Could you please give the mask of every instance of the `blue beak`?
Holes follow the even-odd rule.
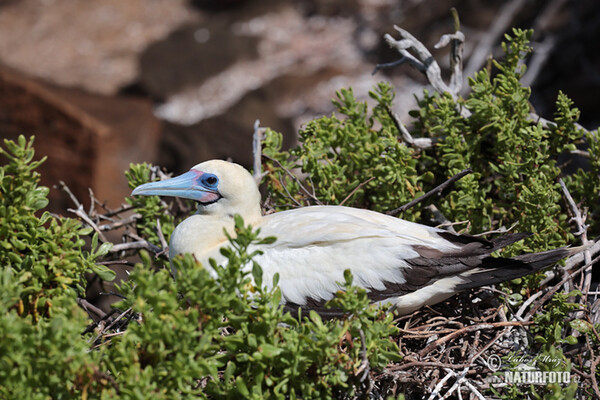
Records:
[[[211,188],[206,185],[203,178],[204,173],[200,171],[192,170],[179,176],[162,181],[146,183],[135,188],[131,195],[148,195],[169,196],[190,199],[206,204],[212,203],[216,201],[221,197],[215,187]]]

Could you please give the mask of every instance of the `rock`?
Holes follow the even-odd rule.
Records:
[[[117,208],[130,191],[123,173],[131,162],[151,161],[156,157],[162,124],[152,115],[151,104],[148,100],[90,94],[79,90],[63,88],[43,83],[15,72],[5,67],[0,67],[0,136],[14,140],[21,134],[28,136],[35,135],[36,157],[48,156],[47,160],[40,168],[42,184],[51,188],[63,179],[80,201],[89,205],[88,187],[92,188],[98,199],[107,200],[107,205]],[[63,212],[74,204],[58,189],[50,189],[50,206],[52,211]]]

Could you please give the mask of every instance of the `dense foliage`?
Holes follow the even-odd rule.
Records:
[[[265,290],[260,266],[253,263],[248,245],[272,241],[238,219],[228,247],[221,250],[228,259],[226,267],[213,265],[219,279],[215,279],[189,255],[172,260],[179,272],[176,281],[171,277],[165,255],[148,251],[167,242],[181,214],[157,197],[128,198],[127,202],[138,215],[131,227],[136,237],[149,243],[146,249],[117,253],[109,242],[101,243],[91,228],[74,219],[58,217],[42,211],[47,204],[48,189],[38,186],[39,177],[32,144],[21,137],[17,143],[6,141],[1,152],[7,162],[0,169],[0,397],[8,399],[128,398],[350,398],[375,393],[372,371],[381,372],[389,363],[401,361],[393,315],[369,305],[365,291],[352,286],[352,277],[347,273],[344,290],[330,304],[347,312],[344,318],[326,321],[315,313],[293,315],[278,308],[280,289]],[[576,125],[578,112],[567,97],[559,93],[553,123],[531,120],[530,89],[518,83],[525,70],[519,60],[527,53],[530,32],[515,30],[504,46],[506,57],[494,63],[495,71],[482,70],[470,82],[472,90],[468,98],[455,100],[450,95],[425,93],[413,113],[412,135],[435,139],[432,147],[420,148],[403,141],[392,111],[394,94],[392,86],[381,82],[371,93],[374,106],[356,100],[351,89],[341,89],[334,103],[339,113],[314,120],[301,129],[299,146],[284,151],[280,134],[268,130],[263,145],[267,207],[276,209],[318,203],[370,208],[382,212],[390,211],[422,194],[468,166],[472,171],[443,196],[428,199],[449,222],[466,221],[463,231],[475,234],[517,224],[515,230],[534,233],[526,242],[512,246],[506,253],[543,250],[577,242],[557,180],[563,174],[561,162],[577,147],[587,147],[586,167],[564,178],[577,203],[590,217],[589,237],[599,236],[600,156],[599,132],[585,132]],[[571,302],[576,293],[560,293],[536,314],[531,332],[536,351],[565,361],[566,370],[572,367],[561,346],[577,342],[578,335],[599,350],[591,325],[579,318],[564,322],[577,306]],[[114,306],[120,316],[111,320],[123,328],[111,331],[104,321],[93,324],[76,302],[84,296],[85,272],[110,280],[114,273],[98,261],[136,255],[140,261],[131,271],[129,281],[119,285],[123,300]],[[539,279],[531,276],[504,288],[517,306],[538,289]],[[573,396],[578,385],[554,385],[529,389],[532,396]],[[127,173],[131,188],[157,178],[149,165],[135,165]],[[432,217],[421,203],[399,216],[429,224]],[[518,398],[520,391],[511,386],[496,393],[507,398]],[[252,274],[241,273],[241,265],[253,264]],[[592,394],[589,383],[579,389]],[[381,388],[378,397],[390,394]]]

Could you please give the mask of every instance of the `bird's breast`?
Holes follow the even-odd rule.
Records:
[[[224,233],[224,228],[229,232],[233,232],[234,223],[232,219],[227,217],[219,218],[197,214],[190,217],[185,220],[177,226],[172,235],[169,247],[169,254],[171,259],[177,255],[186,253],[190,253],[207,268],[209,267],[208,260],[212,258],[219,263],[225,259],[220,253],[219,249],[228,243],[228,241]]]

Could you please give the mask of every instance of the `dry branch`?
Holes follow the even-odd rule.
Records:
[[[455,175],[436,187],[418,198],[413,200],[406,204],[393,210],[386,214],[395,216],[404,211],[423,201],[436,194],[440,193],[449,186],[463,177],[473,172],[471,168],[468,168]]]

